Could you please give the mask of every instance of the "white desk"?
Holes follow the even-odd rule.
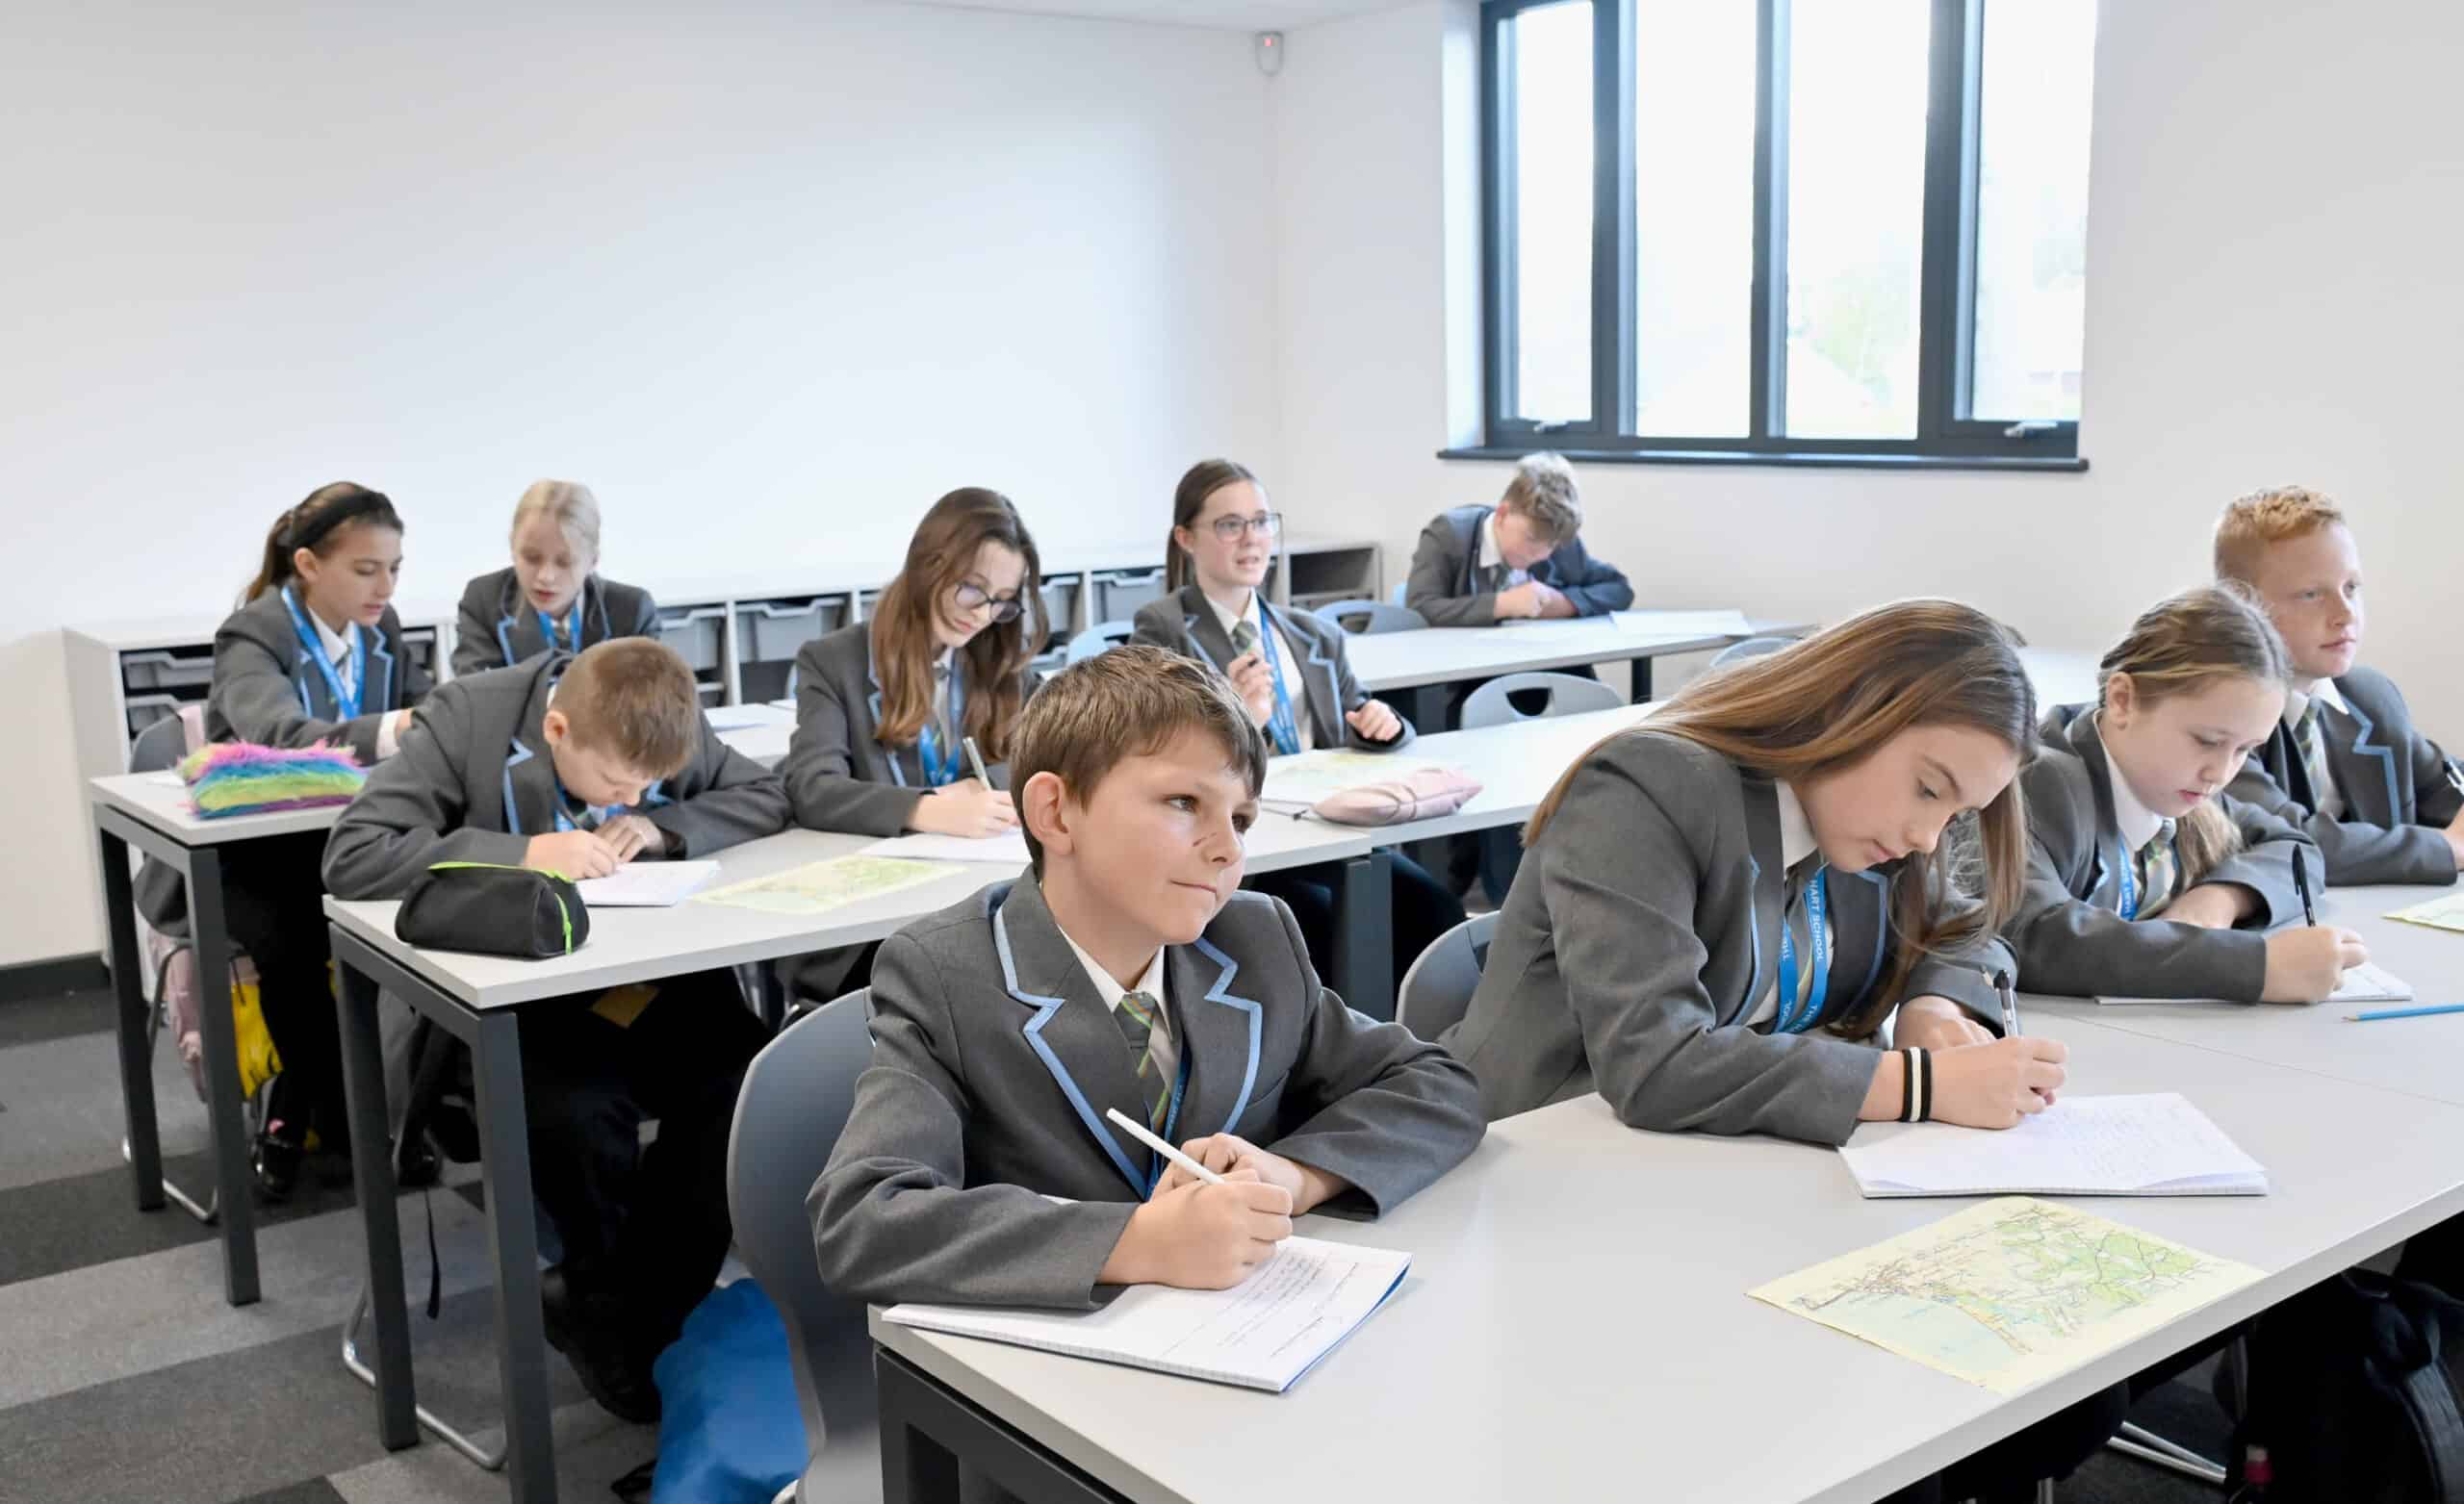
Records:
[[[1639,701],[1651,695],[1650,660],[1655,657],[1716,650],[1741,640],[1726,634],[1686,638],[1652,637],[1620,629],[1611,616],[1553,621],[1520,621],[1488,627],[1451,627],[1359,635],[1347,638],[1347,651],[1356,677],[1365,689],[1377,693],[1494,677],[1512,673],[1567,668],[1625,660],[1633,661],[1632,698]],[[1810,623],[1751,622],[1757,635],[1797,636],[1812,630]]]
[[[2464,1208],[2464,1167],[2446,1147],[2464,1127],[2464,1109],[2395,1096],[2078,1021],[2058,1031],[2073,1045],[2072,1088],[2085,1093],[2182,1089],[2271,1170],[2269,1198],[2112,1199],[2092,1203],[2097,1212],[2267,1271],[2260,1284],[2061,1378],[2007,1400],[1750,1299],[1751,1287],[1940,1218],[1961,1202],[1861,1200],[1832,1152],[1775,1140],[1646,1134],[1624,1129],[1595,1096],[1498,1123],[1475,1158],[1378,1224],[1306,1219],[1311,1235],[1410,1250],[1414,1270],[1397,1298],[1290,1392],[1277,1397],[875,1322],[886,1499],[938,1498],[948,1444],[977,1464],[1028,1450],[1061,1465],[1017,1491],[1030,1500],[1095,1498],[1079,1475],[1143,1504],[1330,1497],[1339,1491],[1421,1504],[1646,1495],[1660,1504],[1864,1504],[2230,1326],[2332,1272]],[[1026,1435],[1027,1447],[945,1402],[952,1392]],[[1785,1446],[1771,1446],[1773,1406],[1788,1405]]]
[[[225,995],[214,983],[229,975],[231,945],[226,927],[221,854],[246,842],[319,832],[330,828],[342,812],[336,805],[205,819],[191,810],[186,789],[152,774],[101,777],[88,780],[87,800],[98,845],[130,1163],[139,1211],[159,1211],[168,1196],[198,1220],[218,1225],[229,1304],[252,1304],[262,1293],[254,1234],[255,1209],[233,1015]],[[139,943],[130,850],[132,846],[180,872],[185,885],[198,978],[211,996],[200,1019],[216,1189],[205,1203],[164,1179],[151,1060],[149,986],[152,975]]]

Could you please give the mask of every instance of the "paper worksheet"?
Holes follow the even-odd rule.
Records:
[[[1375,1312],[1398,1287],[1410,1263],[1409,1254],[1293,1236],[1241,1285],[1219,1292],[1138,1285],[1096,1311],[1068,1313],[902,1303],[883,1313],[884,1321],[1281,1393]]]
[[[707,707],[704,712],[705,718],[713,730],[720,732],[791,724],[793,715],[769,704],[733,704]]]
[[[1723,635],[1743,638],[1754,634],[1745,615],[1739,610],[1630,610],[1612,613],[1617,626],[1630,634],[1652,638],[1683,639]]]
[[[1839,1154],[1867,1198],[2010,1193],[2143,1195],[2266,1194],[2266,1170],[2177,1092],[2097,1097],[2062,1096],[2054,1107],[2001,1132],[1937,1123],[1861,1125]]]
[[[1022,833],[1014,829],[1001,835],[980,838],[915,832],[882,840],[860,850],[862,855],[928,860],[993,863],[1023,867],[1030,859]]]
[[[2390,912],[2385,917],[2408,923],[2464,933],[2464,894],[2451,894],[2424,903]]]
[[[710,860],[629,861],[608,877],[581,880],[576,885],[587,907],[641,906],[663,907],[676,905],[715,879],[721,864]]]
[[[946,878],[950,869],[937,863],[869,856],[857,853],[701,893],[693,902],[783,915],[807,916]]]
[[[2323,1002],[2332,1004],[2358,1004],[2410,1001],[2416,996],[2412,985],[2374,963],[2366,961],[2345,971],[2335,990]],[[2250,1006],[2220,999],[2196,999],[2112,996],[2099,996],[2094,1001],[2105,1006],[2148,1006],[2193,1004],[2212,1004],[2222,1007],[2238,1007]]]

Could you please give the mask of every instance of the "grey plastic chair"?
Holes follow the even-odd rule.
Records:
[[[1429,624],[1420,614],[1400,605],[1363,599],[1341,601],[1316,608],[1315,615],[1334,624],[1348,635],[1365,635],[1399,631],[1425,629]]]
[[[1134,623],[1127,621],[1110,621],[1096,624],[1072,637],[1068,642],[1065,652],[1067,663],[1074,663],[1096,656],[1130,640],[1135,631]]]
[[[803,1199],[826,1164],[852,1109],[857,1080],[870,1060],[868,988],[828,1002],[789,1025],[756,1057],[746,1072],[732,1122],[728,1161],[728,1193],[737,1252],[783,1316],[810,1460],[793,1497],[819,1504],[818,1462],[832,1434],[860,1438],[877,1427],[877,1407],[862,1304],[834,1296],[822,1283]]]
[[[1529,672],[1505,676],[1484,683],[1464,700],[1459,726],[1465,730],[1535,719],[1551,718],[1617,707],[1625,703],[1625,698],[1614,689],[1595,679],[1550,672]],[[1539,709],[1526,712],[1509,697],[1545,690],[1546,696]]]
[[[1408,580],[1397,581],[1390,593],[1391,602],[1398,606],[1405,606],[1407,602]]]
[[[1712,659],[1709,665],[1710,669],[1717,669],[1750,659],[1770,654],[1789,646],[1798,639],[1776,636],[1757,636],[1740,640],[1720,650]]]
[[[1474,916],[1442,933],[1414,960],[1399,985],[1397,1019],[1421,1039],[1431,1040],[1462,1018],[1478,984],[1498,918],[1494,911]]]

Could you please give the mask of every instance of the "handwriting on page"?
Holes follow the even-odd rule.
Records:
[[[2065,1098],[2055,1107],[1998,1133],[1939,1124],[1914,1125],[1842,1150],[1861,1180],[1924,1190],[2035,1188],[2121,1192],[2220,1177],[2263,1174],[2263,1169],[2178,1093]]]

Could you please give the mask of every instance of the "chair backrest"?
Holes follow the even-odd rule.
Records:
[[[1110,621],[1095,624],[1070,639],[1066,648],[1066,662],[1073,663],[1095,656],[1130,640],[1135,630],[1134,623],[1127,621]]]
[[[1527,720],[1557,717],[1618,707],[1625,700],[1616,690],[1595,679],[1558,673],[1533,672],[1503,676],[1481,685],[1463,701],[1459,725],[1465,730]],[[1527,700],[1537,698],[1542,701],[1537,710],[1524,710],[1510,698],[1520,694]]]
[[[1315,608],[1316,615],[1336,625],[1348,634],[1362,635],[1427,628],[1428,624],[1420,614],[1401,605],[1368,599],[1350,599]]]
[[[202,706],[192,706],[156,721],[140,732],[131,744],[127,771],[134,775],[165,771],[175,767],[201,739],[202,724]],[[192,711],[197,725],[191,727]]]
[[[1429,1041],[1461,1019],[1476,992],[1498,918],[1496,911],[1471,917],[1441,934],[1414,960],[1399,986],[1397,1019],[1418,1036]]]
[[[1391,602],[1398,606],[1407,605],[1408,579],[1396,582],[1390,593]]]
[[[1712,659],[1708,667],[1716,669],[1737,662],[1769,654],[1788,646],[1797,639],[1776,636],[1756,636],[1741,640],[1722,650]]]
[[[791,1364],[810,1454],[818,1458],[828,1439],[823,1396],[846,1389],[840,1356],[853,1353],[860,1367],[861,1347],[849,1344],[848,1334],[862,1332],[863,1306],[832,1294],[821,1280],[804,1197],[826,1164],[852,1109],[857,1080],[870,1061],[866,988],[828,1002],[790,1025],[759,1052],[747,1069],[734,1111],[727,1165],[727,1188],[736,1245],[744,1263],[778,1309],[787,1333]]]

